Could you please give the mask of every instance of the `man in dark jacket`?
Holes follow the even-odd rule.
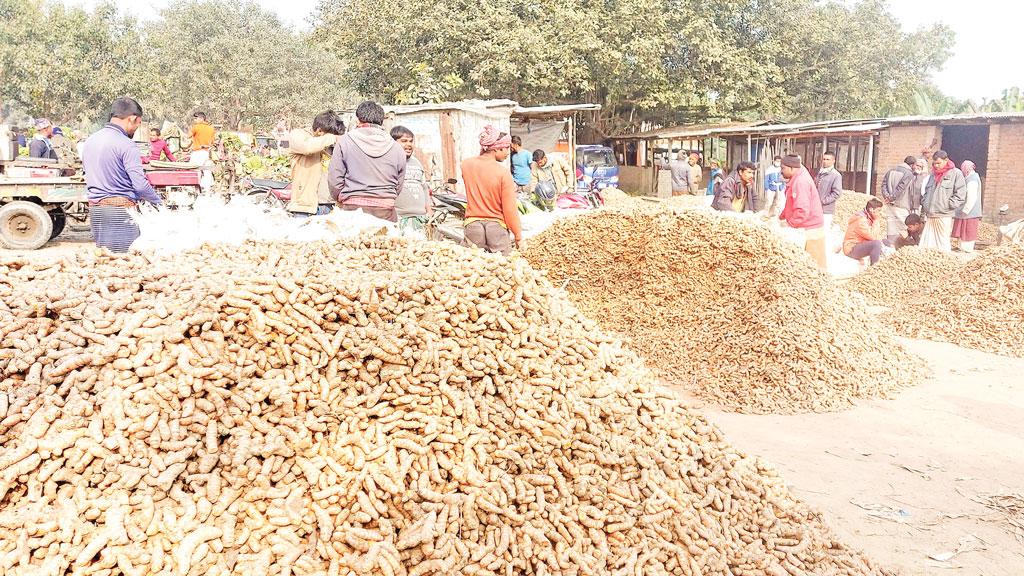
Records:
[[[404,183],[407,159],[402,147],[382,128],[385,114],[383,108],[375,102],[366,101],[357,106],[356,115],[359,124],[339,139],[328,166],[328,184],[331,196],[339,203],[342,210],[352,211],[359,210],[382,219],[397,222],[395,201]]]
[[[926,219],[925,227],[919,246],[951,252],[952,219],[957,210],[963,206],[966,200],[966,180],[964,174],[952,162],[945,151],[941,150],[934,153],[932,165],[933,171],[928,181],[922,201],[922,212]]]
[[[51,137],[53,133],[53,127],[50,121],[45,118],[40,118],[35,121],[35,135],[29,144],[30,151],[29,156],[33,158],[41,158],[53,160],[58,160],[58,155],[53,146],[51,141]]]
[[[821,203],[826,233],[831,230],[836,204],[842,192],[842,174],[835,167],[835,154],[827,151],[822,157],[822,166],[817,175],[815,182]]]
[[[752,162],[744,161],[739,164],[734,171],[719,184],[715,186],[714,197],[712,204],[713,208],[720,211],[751,212],[759,212],[765,208],[764,203],[757,193],[754,178],[756,167]]]
[[[885,204],[885,212],[887,219],[887,238],[890,244],[895,242],[905,230],[905,221],[908,215],[919,210],[919,198],[916,205],[910,201],[911,196],[915,196],[912,189],[915,178],[913,169],[917,160],[913,155],[906,157],[903,163],[889,170],[885,175],[882,181],[882,198]]]

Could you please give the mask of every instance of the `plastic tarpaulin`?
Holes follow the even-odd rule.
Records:
[[[524,149],[531,152],[538,149],[548,152],[555,152],[558,144],[563,138],[566,122],[561,120],[535,120],[521,121],[513,119],[511,123],[511,134],[522,139]]]
[[[397,225],[358,211],[351,212],[335,210],[328,215],[297,219],[280,208],[268,209],[244,196],[235,196],[226,202],[217,195],[204,195],[197,198],[191,209],[177,209],[143,206],[139,213],[131,213],[139,227],[141,234],[130,247],[134,251],[150,251],[158,253],[175,253],[197,248],[204,244],[239,245],[249,240],[285,242],[306,242],[356,237],[364,233],[378,233],[398,235]]]

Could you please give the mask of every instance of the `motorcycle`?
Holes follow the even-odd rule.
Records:
[[[561,209],[576,209],[583,210],[596,209],[604,206],[605,202],[595,179],[590,182],[589,186],[585,189],[577,189],[573,192],[559,196],[556,202],[557,207]]]
[[[251,178],[248,180],[250,188],[243,194],[256,203],[269,207],[275,207],[284,208],[291,199],[291,183],[289,182],[266,179]]]

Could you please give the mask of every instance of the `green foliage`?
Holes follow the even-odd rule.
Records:
[[[529,104],[575,101],[597,102],[605,108],[596,120],[597,129],[610,133],[640,122],[699,122],[714,118],[777,117],[806,119],[874,115],[907,99],[948,56],[953,37],[949,29],[941,25],[906,35],[881,0],[867,0],[854,4],[808,0],[722,0],[713,4],[692,0],[473,0],[321,0],[315,16],[316,35],[350,64],[346,71],[356,91],[388,102],[408,97],[410,85],[418,98],[436,96],[422,86],[441,86],[436,97],[507,97]],[[443,78],[461,78],[462,84],[444,83]]]
[[[144,81],[133,64],[139,59],[141,44],[137,22],[130,17],[120,16],[111,2],[100,3],[91,13],[79,7],[67,7],[62,3],[37,0],[0,0],[0,22],[4,22],[0,39],[0,100],[23,110],[33,116],[90,123],[101,118],[112,100],[121,95],[139,93]]]
[[[4,22],[0,42],[0,99],[14,109],[38,116],[85,124],[103,121],[112,99],[129,94],[141,102],[149,117],[178,119],[186,125],[197,108],[208,112],[211,121],[235,128],[270,129],[281,117],[305,124],[313,115],[331,107],[337,108],[352,104],[356,97],[340,80],[341,61],[305,36],[290,29],[275,16],[252,1],[196,0],[173,2],[157,20],[142,25],[130,17],[119,15],[112,3],[102,3],[91,12],[79,7],[67,7],[59,0],[0,0],[0,22]]]
[[[173,3],[161,13],[161,19],[145,27],[146,50],[154,55],[151,72],[150,97],[155,103],[154,110],[159,116],[183,118],[198,110],[206,111],[212,120],[222,122],[229,128],[238,129],[244,125],[258,129],[268,129],[281,117],[307,124],[314,115],[328,108],[338,108],[352,103],[354,96],[339,81],[341,63],[333,54],[321,49],[307,37],[292,31],[275,16],[252,1],[234,2],[223,0],[191,0]]]
[[[1013,87],[1003,91],[1000,99],[988,101],[984,101],[980,107],[980,110],[986,112],[1020,112],[1024,111],[1024,98],[1019,87]]]

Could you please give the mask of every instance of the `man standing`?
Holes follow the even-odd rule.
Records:
[[[463,160],[461,167],[467,198],[465,225],[465,243],[488,251],[507,255],[512,250],[509,238],[510,232],[520,250],[524,249],[516,192],[516,186],[509,170],[500,164],[509,156],[511,140],[506,133],[500,133],[493,125],[487,125],[479,136],[481,151],[480,155]]]
[[[797,155],[787,155],[782,161],[781,173],[787,181],[786,190],[786,204],[779,218],[787,225],[801,232],[805,250],[822,270],[827,269],[824,221],[821,202],[815,183]]]
[[[29,156],[33,158],[41,158],[45,159],[58,160],[58,156],[52,145],[50,139],[53,133],[53,127],[50,121],[45,118],[40,118],[35,121],[35,134],[29,144]]]
[[[823,218],[826,234],[831,231],[836,204],[842,192],[842,174],[835,167],[835,154],[827,151],[822,157],[822,166],[817,175],[815,182],[822,208]]]
[[[931,248],[951,252],[951,235],[953,230],[952,219],[957,210],[964,206],[966,198],[966,181],[962,172],[956,168],[945,151],[939,150],[933,154],[932,163],[933,171],[927,183],[922,201],[922,211],[926,221],[920,244],[921,248]]]
[[[554,210],[555,201],[558,196],[570,192],[575,181],[574,174],[567,161],[561,157],[548,157],[543,150],[538,149],[533,152],[534,163],[531,172],[530,187],[545,210],[550,211]],[[538,191],[539,183],[547,183],[552,193],[544,194]]]
[[[762,203],[757,196],[754,181],[756,166],[751,162],[745,161],[740,163],[737,167],[721,184],[716,187],[712,207],[718,211],[751,212],[757,212],[763,209]]]
[[[409,128],[402,126],[394,126],[390,132],[391,137],[399,144],[406,156],[407,161],[404,182],[396,200],[396,210],[399,221],[400,230],[410,229],[422,230],[427,221],[427,217],[432,211],[432,200],[427,186],[424,167],[415,154],[415,135]]]
[[[161,139],[160,130],[156,128],[151,128],[149,132],[150,138],[150,152],[149,156],[143,158],[143,162],[147,163],[154,160],[160,161],[165,155],[169,162],[177,162],[165,139]]]
[[[192,126],[190,131],[191,147],[190,161],[204,166],[202,173],[201,186],[204,191],[209,191],[213,184],[213,177],[212,172],[209,168],[211,151],[216,135],[214,127],[207,122],[207,118],[204,112],[199,111],[194,113]]]
[[[510,161],[512,175],[517,187],[517,193],[523,193],[527,192],[532,178],[531,164],[533,160],[531,152],[523,148],[520,136],[512,136],[511,143],[511,148],[512,152]]]
[[[383,128],[385,110],[376,102],[364,101],[356,109],[357,126],[341,137],[333,152],[328,168],[328,183],[331,197],[340,204],[342,210],[351,211],[360,210],[373,216],[393,222],[398,221],[395,202],[404,182],[407,162],[405,152]]]
[[[775,156],[772,165],[767,168],[765,173],[764,184],[766,196],[765,204],[768,211],[771,216],[777,216],[782,210],[785,204],[785,188],[786,184],[781,174],[782,156]]]
[[[661,167],[670,171],[671,179],[672,196],[680,196],[689,193],[692,186],[692,174],[689,163],[683,161],[679,155],[683,154],[683,151],[679,151],[676,160],[669,161],[667,157],[662,161]]]
[[[329,193],[325,166],[330,159],[331,147],[335,145],[344,131],[344,125],[333,110],[328,110],[317,115],[312,122],[312,131],[300,128],[294,129],[287,134],[291,167],[292,194],[287,209],[293,216],[303,218],[315,215],[327,215],[333,208],[334,202]]]
[[[109,123],[89,137],[83,151],[83,166],[85,173],[92,231],[96,245],[114,252],[127,252],[131,244],[140,234],[138,227],[128,211],[136,209],[140,200],[160,204],[160,198],[144,174],[140,155],[132,139],[142,120],[142,107],[132,98],[122,97],[112,103]]]
[[[973,252],[978,235],[978,230],[982,215],[982,196],[980,176],[977,172],[975,162],[966,159],[961,166],[961,171],[964,175],[966,184],[965,201],[962,207],[958,208],[954,215],[952,237],[960,239],[960,250],[966,253]]]
[[[885,212],[887,220],[887,240],[893,244],[905,230],[905,221],[910,212],[916,212],[919,208],[919,196],[917,204],[913,204],[913,199],[916,195],[913,191],[915,178],[914,169],[917,159],[913,156],[907,156],[903,163],[889,170],[883,177],[881,191],[882,198],[885,204]]]
[[[699,164],[700,156],[697,152],[691,152],[687,160],[690,168],[690,180],[689,195],[699,195],[700,182],[702,181],[703,169],[701,165]]]

